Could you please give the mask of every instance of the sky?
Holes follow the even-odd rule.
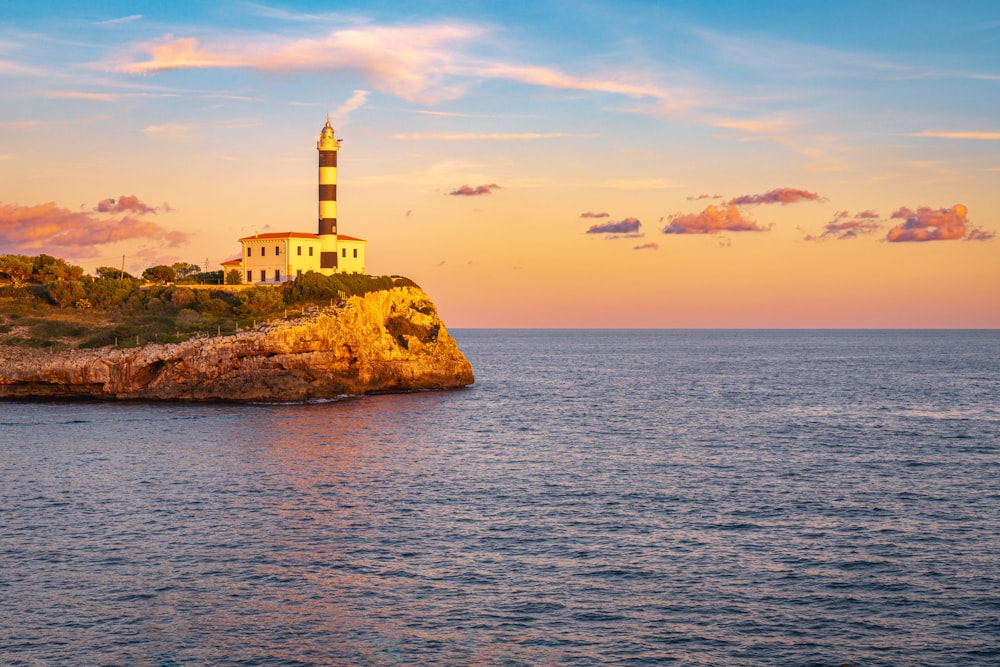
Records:
[[[668,2],[560,0],[509,2],[32,2],[0,0],[0,253],[51,254],[93,269],[123,264],[131,272],[184,260],[213,270],[240,252],[237,239],[257,232],[317,231],[317,138],[328,114],[342,144],[338,160],[338,229],[366,240],[368,273],[407,275],[428,291],[449,327],[768,328],[1000,328],[1000,2]]]

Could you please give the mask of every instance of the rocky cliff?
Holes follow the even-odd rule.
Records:
[[[352,298],[338,306],[307,311],[298,318],[285,319],[232,335],[196,338],[180,344],[150,345],[129,349],[76,350],[51,354],[0,345],[0,398],[25,397],[87,397],[117,399],[272,401],[298,401],[370,393],[458,388],[475,382],[471,366],[448,333],[426,293],[415,287],[399,287]]]

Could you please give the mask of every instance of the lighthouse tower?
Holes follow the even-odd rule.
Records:
[[[318,233],[320,240],[320,260],[321,274],[330,275],[337,271],[338,263],[337,204],[336,199],[337,165],[337,156],[340,141],[334,138],[334,131],[327,116],[326,123],[320,134],[317,149],[319,153],[319,180],[318,197],[319,201],[318,220]]]

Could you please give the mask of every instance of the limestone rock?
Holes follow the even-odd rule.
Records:
[[[80,350],[50,353],[0,346],[0,398],[25,397],[85,397],[119,399],[173,400],[296,401],[372,393],[459,388],[475,382],[471,366],[450,336],[427,295],[416,287],[399,287],[349,298],[345,304],[227,336],[196,338],[180,344],[152,344],[130,349]]]

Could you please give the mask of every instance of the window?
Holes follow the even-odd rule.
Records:
[[[353,257],[356,258],[358,257],[358,251],[359,250],[355,249],[353,251]]]
[[[261,256],[265,256],[266,252],[266,248],[262,246],[261,249]]]
[[[347,254],[347,250],[348,249],[344,248],[342,250],[342,257],[345,258],[346,258]]]
[[[252,248],[248,247],[247,248],[247,256],[250,257],[251,255]]]
[[[281,277],[281,273],[280,270],[275,270],[275,282],[280,282]]]
[[[275,250],[275,254],[276,256],[280,256],[281,252],[281,248],[280,246],[276,246]]]
[[[308,251],[309,256],[312,257],[314,248],[313,247],[309,247]]]
[[[248,283],[252,283],[253,282],[252,275],[252,271],[247,271],[247,278],[246,278]]]
[[[301,246],[297,246],[297,255],[300,256],[302,255],[302,248]]]
[[[266,272],[265,270],[261,270],[260,275],[261,282],[266,282]]]

